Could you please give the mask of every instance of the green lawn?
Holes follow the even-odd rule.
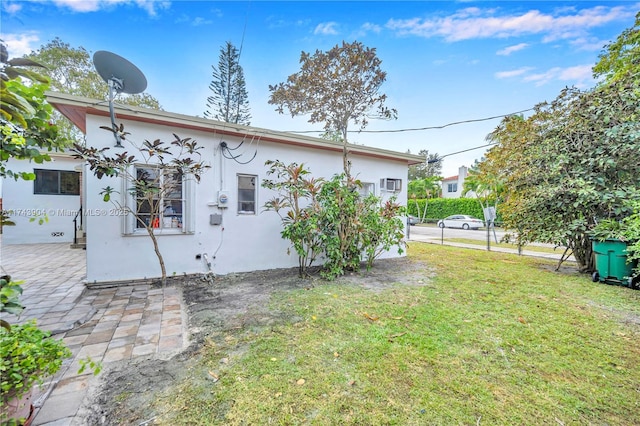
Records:
[[[553,247],[530,245],[524,245],[521,250],[543,253],[562,255],[565,251],[565,247],[559,247],[555,249]],[[444,242],[460,243],[476,245],[483,247],[487,246],[486,240],[482,240],[463,238],[444,238]],[[517,244],[506,243],[500,242],[496,243],[492,234],[490,244],[490,248],[506,248],[516,250],[518,249]],[[438,239],[433,241],[439,241]]]
[[[412,242],[408,257],[430,277],[420,286],[402,284],[402,275],[388,290],[374,291],[354,286],[328,283],[305,290],[277,294],[270,309],[287,319],[269,327],[229,330],[202,350],[190,378],[157,400],[154,408],[160,413],[155,422],[162,424],[187,424],[446,425],[564,425],[575,424],[640,425],[640,292],[621,287],[592,283],[587,275],[553,272],[555,261]]]

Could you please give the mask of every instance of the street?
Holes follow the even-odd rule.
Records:
[[[477,230],[467,230],[452,228],[440,228],[433,224],[427,225],[416,225],[410,227],[410,234],[418,235],[426,237],[430,239],[438,239],[442,238],[449,239],[453,238],[470,239],[485,241],[487,240],[487,231],[485,227]],[[491,243],[496,243],[496,236],[499,243],[506,233],[503,229],[495,229],[495,237],[492,229],[490,233]]]

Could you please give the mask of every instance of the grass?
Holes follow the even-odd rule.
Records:
[[[564,247],[560,247],[556,249],[552,247],[539,246],[533,245],[523,245],[522,250],[544,253],[558,254],[562,254],[564,251]],[[486,248],[487,243],[486,240],[469,239],[461,238],[445,238],[444,241],[449,242],[469,244],[478,245]],[[510,249],[517,250],[518,248],[517,244],[504,243],[502,242],[496,243],[491,235],[490,247],[506,248]]]
[[[640,292],[591,282],[587,275],[555,273],[555,261],[413,242],[409,248],[410,259],[430,277],[420,286],[409,286],[398,283],[381,292],[332,283],[305,290],[276,294],[270,309],[290,319],[269,327],[228,331],[212,337],[190,372],[191,377],[155,402],[159,424],[281,424],[358,425],[594,424],[623,425],[640,424]]]

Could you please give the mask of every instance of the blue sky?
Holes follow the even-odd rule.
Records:
[[[81,0],[25,1],[1,0],[2,38],[8,45],[11,58],[23,55],[57,37],[74,47],[83,47],[91,53],[105,49],[128,59],[141,69],[148,79],[147,92],[156,97],[166,111],[203,116],[211,80],[211,65],[217,65],[221,46],[227,41],[242,49],[240,61],[245,73],[253,126],[286,131],[322,130],[321,124],[312,125],[304,118],[278,114],[268,102],[269,86],[283,81],[298,70],[301,51],[327,50],[343,41],[358,41],[376,50],[388,77],[381,90],[388,95],[387,106],[398,109],[397,121],[371,121],[366,130],[373,133],[350,133],[350,142],[400,151],[425,149],[445,155],[486,144],[485,136],[498,125],[499,119],[457,125],[435,130],[384,132],[438,126],[527,110],[540,102],[553,100],[565,86],[592,87],[591,69],[604,45],[632,26],[640,5],[639,1],[486,1],[374,2],[215,1]],[[460,165],[470,165],[484,153],[484,148],[446,157],[443,161],[443,176],[455,175]]]

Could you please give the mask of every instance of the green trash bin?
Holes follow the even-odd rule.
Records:
[[[595,255],[596,272],[593,273],[592,278],[594,282],[600,281],[601,282],[627,285],[633,288],[635,282],[632,278],[633,264],[627,262],[627,243],[616,239],[609,239],[602,241],[592,240],[592,249]]]

